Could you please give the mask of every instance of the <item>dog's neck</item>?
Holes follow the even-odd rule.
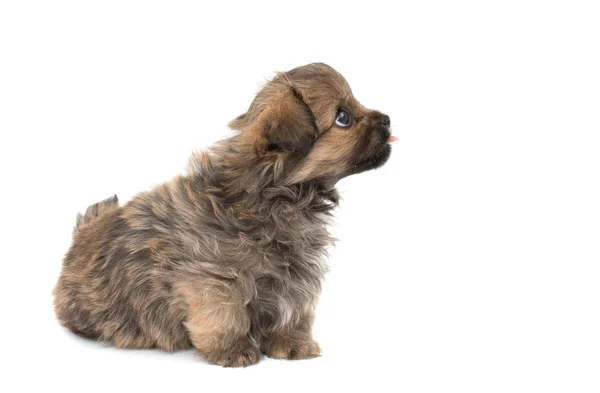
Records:
[[[339,197],[334,180],[317,178],[305,182],[286,185],[284,180],[297,163],[294,157],[287,157],[288,161],[284,162],[276,157],[260,157],[256,152],[250,151],[241,146],[237,137],[233,137],[215,144],[209,151],[195,154],[191,158],[189,167],[191,172],[198,174],[204,183],[220,190],[223,196],[231,205],[240,206],[247,206],[253,210],[272,211],[275,204],[286,204],[299,209],[317,212],[324,212],[329,211],[336,207],[339,201]]]

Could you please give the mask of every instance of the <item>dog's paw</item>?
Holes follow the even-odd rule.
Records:
[[[247,346],[242,349],[233,351],[225,351],[211,354],[207,356],[207,360],[212,363],[225,367],[246,367],[258,363],[262,355],[256,347],[252,346]]]
[[[297,360],[304,359],[309,359],[321,356],[321,350],[319,345],[316,341],[309,339],[302,342],[296,342],[281,340],[272,342],[262,350],[269,357],[277,359]]]

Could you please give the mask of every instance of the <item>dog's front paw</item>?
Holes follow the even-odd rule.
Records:
[[[320,346],[317,342],[310,338],[303,341],[288,341],[284,339],[280,339],[267,342],[263,346],[262,351],[269,357],[277,359],[285,359],[292,360],[309,359],[321,356]]]
[[[252,345],[247,345],[242,348],[238,348],[215,352],[206,355],[207,360],[212,363],[225,367],[246,367],[258,363],[262,355],[258,349]]]

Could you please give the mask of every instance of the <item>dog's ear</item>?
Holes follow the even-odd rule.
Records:
[[[293,152],[300,152],[309,149],[318,131],[313,113],[300,94],[294,87],[287,83],[282,83],[276,79],[268,84],[257,96],[247,112],[230,122],[229,126],[241,132],[242,137],[252,145],[257,154],[262,155],[270,153]]]

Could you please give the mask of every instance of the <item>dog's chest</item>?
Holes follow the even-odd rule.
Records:
[[[268,244],[260,250],[262,261],[260,271],[256,272],[256,292],[255,305],[260,312],[267,315],[271,325],[281,326],[296,322],[312,308],[321,291],[321,282],[327,270],[326,258],[326,248],[332,243],[332,239],[323,223],[315,220],[307,219],[287,222],[290,230],[282,231],[275,230],[270,233],[271,238]]]
[[[287,273],[297,271],[299,275],[306,269],[311,270],[316,265],[320,265],[325,263],[324,259],[327,247],[333,244],[333,239],[329,233],[323,219],[318,214],[297,214],[292,217],[277,217],[271,222],[264,226],[261,231],[261,237],[265,240],[259,248],[264,254],[266,268]]]

